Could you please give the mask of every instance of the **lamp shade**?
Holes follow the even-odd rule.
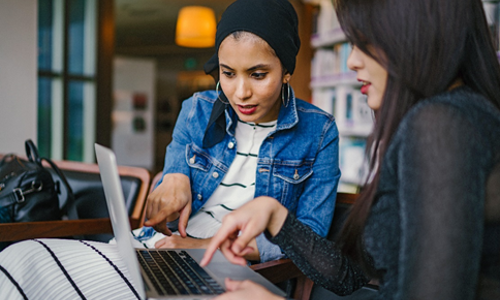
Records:
[[[179,12],[176,28],[176,44],[180,46],[199,48],[212,47],[215,45],[216,23],[215,12],[210,8],[199,6],[185,6]]]

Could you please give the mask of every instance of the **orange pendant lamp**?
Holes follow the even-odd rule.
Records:
[[[215,13],[211,8],[199,6],[186,6],[179,11],[176,28],[176,44],[180,46],[198,48],[214,47],[215,43],[216,23]]]

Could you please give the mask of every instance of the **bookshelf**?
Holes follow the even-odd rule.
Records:
[[[340,135],[339,151],[340,155],[340,166],[342,174],[339,186],[339,192],[356,192],[358,187],[362,184],[366,168],[365,151],[367,138],[373,128],[373,113],[366,103],[366,97],[359,92],[360,84],[356,78],[356,73],[347,68],[347,59],[351,50],[337,20],[331,0],[303,0],[303,2],[314,5],[312,31],[310,44],[314,54],[311,63],[311,76],[310,87],[312,91],[312,103],[335,116]],[[483,0],[483,7],[496,49],[500,49],[500,0]],[[498,55],[500,60],[500,51]]]
[[[497,53],[500,58],[500,51],[499,53],[500,45],[500,9],[499,0],[483,0],[483,5],[486,17],[492,36],[495,48],[497,49]]]
[[[312,92],[312,103],[335,116],[340,135],[339,149],[340,157],[340,167],[342,174],[339,185],[339,192],[357,192],[358,186],[362,184],[365,159],[366,140],[373,127],[373,114],[366,102],[366,96],[362,95],[359,89],[361,84],[357,81],[355,72],[348,69],[347,60],[352,47],[347,43],[346,38],[336,18],[333,6],[330,0],[314,0],[308,2],[315,5],[313,32],[310,43],[314,51],[311,67],[311,80],[310,85]]]

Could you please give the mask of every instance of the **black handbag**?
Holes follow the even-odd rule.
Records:
[[[65,214],[71,219],[77,218],[73,192],[61,170],[49,159],[40,157],[37,148],[31,140],[27,140],[25,143],[26,152],[28,160],[23,159],[13,154],[6,155],[0,162],[0,223],[58,220],[61,220]],[[56,182],[48,169],[42,165],[43,160],[47,161],[55,174]],[[66,190],[64,194],[67,199],[58,200],[61,193],[61,183]]]

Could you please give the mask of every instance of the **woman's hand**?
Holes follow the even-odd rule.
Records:
[[[270,292],[262,286],[255,283],[249,280],[241,281],[234,281],[228,278],[225,281],[227,292],[214,299],[217,300],[232,300],[230,299],[243,300],[247,299],[249,300],[253,300],[257,299],[261,300],[283,300],[283,297],[280,297]]]
[[[248,244],[266,229],[274,236],[279,232],[288,214],[288,210],[273,198],[266,196],[261,196],[247,203],[241,207],[227,215],[223,219],[221,227],[211,241],[207,249],[201,262],[202,266],[207,266],[218,247],[226,258],[234,264],[246,265],[245,255],[251,253],[255,250]]]
[[[196,238],[186,237],[185,238],[175,234],[170,235],[172,236],[167,236],[157,241],[154,246],[156,248],[183,249],[206,249],[211,241],[211,238],[201,239]],[[246,255],[244,259],[256,261],[260,260],[260,255],[257,246],[256,240],[254,238],[249,244],[255,251]]]
[[[174,234],[173,235],[165,237],[155,243],[155,248],[174,248],[197,249],[203,249],[207,248],[211,239],[210,238],[206,239],[199,239],[188,237],[184,237]]]
[[[191,194],[190,179],[186,175],[178,173],[164,174],[162,183],[149,195],[147,200],[146,215],[148,220],[143,224],[146,226],[152,226],[157,231],[167,235],[171,235],[171,231],[166,227],[166,222],[175,220],[179,216],[179,222],[178,229],[181,236],[186,237],[186,229],[189,217],[191,213]]]

